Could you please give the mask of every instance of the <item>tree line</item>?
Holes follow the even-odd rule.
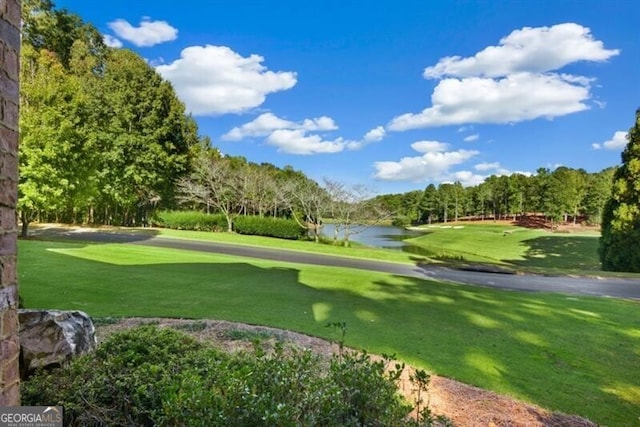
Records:
[[[335,225],[334,241],[341,240],[345,246],[349,245],[351,235],[360,231],[364,224],[371,224],[389,216],[373,196],[373,191],[362,185],[348,186],[339,182],[326,179],[320,184],[288,166],[282,169],[268,163],[257,164],[240,157],[221,157],[218,153],[211,151],[203,151],[194,159],[193,170],[178,181],[177,189],[181,206],[224,214],[227,222],[227,230],[232,231],[235,218],[241,215],[252,215],[262,217],[281,217],[294,219],[316,242],[320,240],[323,221],[330,219]]]
[[[19,172],[20,176],[18,207],[25,237],[32,220],[134,226],[146,225],[156,211],[185,207],[225,214],[230,231],[237,214],[293,218],[318,241],[322,219],[331,216],[340,220],[347,237],[351,222],[363,220],[365,199],[372,198],[361,189],[327,181],[325,188],[289,166],[282,169],[270,164],[255,164],[243,158],[223,156],[211,143],[208,137],[200,136],[195,122],[169,84],[142,58],[130,50],[108,48],[96,28],[68,10],[57,10],[51,0],[23,0],[21,56]]]
[[[504,175],[500,176],[492,175],[476,186],[465,187],[459,182],[428,185],[425,189],[399,194],[381,195],[376,198],[389,210],[397,213],[396,222],[400,224],[408,224],[456,221],[471,218],[478,219],[515,220],[532,213],[542,215],[553,225],[560,221],[585,222],[595,225],[600,225],[604,207],[611,192],[611,184],[615,168],[608,168],[596,173],[589,173],[581,169],[574,169],[562,166],[552,171],[546,168],[539,168],[535,175],[528,176],[521,174]]]
[[[208,138],[198,135],[197,125],[171,87],[145,60],[132,51],[105,47],[101,34],[92,26],[66,10],[56,10],[50,0],[24,0],[23,5],[23,37],[21,83],[19,211],[25,229],[32,220],[115,225],[144,225],[157,209],[174,209],[184,206],[223,213],[231,230],[235,215],[293,217],[318,240],[322,219],[331,218],[338,222],[336,231],[349,235],[357,224],[395,215],[397,224],[445,222],[471,216],[483,218],[514,218],[527,212],[543,212],[551,220],[584,218],[597,225],[610,191],[613,168],[594,174],[564,167],[555,170],[539,169],[536,175],[491,176],[480,185],[465,188],[459,182],[428,186],[422,191],[374,197],[372,191],[362,186],[349,186],[328,180],[321,185],[288,166],[282,169],[270,164],[257,165],[244,159],[222,156]]]
[[[144,59],[129,50],[108,48],[104,44],[102,35],[91,25],[65,10],[56,10],[49,0],[24,0],[22,15],[23,22],[21,59],[19,168],[20,178],[18,205],[24,232],[30,222],[35,219],[75,223],[90,223],[132,225],[143,225],[153,208],[175,206],[175,182],[189,170],[192,157],[207,144],[206,138],[199,137],[194,119],[185,114],[185,106],[177,97],[170,83],[162,79]]]
[[[491,176],[477,186],[465,187],[459,182],[428,185],[424,190],[375,196],[369,188],[327,180],[320,184],[288,166],[280,168],[270,164],[256,164],[239,157],[223,156],[206,136],[199,135],[197,126],[172,88],[144,59],[130,50],[108,48],[96,28],[71,12],[56,9],[51,0],[23,0],[20,87],[19,193],[18,208],[24,235],[33,220],[130,226],[147,224],[155,211],[186,207],[224,214],[230,231],[238,214],[294,218],[317,241],[323,220],[332,219],[346,246],[360,224],[370,224],[393,217],[396,225],[455,221],[465,218],[518,219],[530,213],[542,214],[552,225],[559,221],[584,221],[599,226],[604,218],[601,257],[605,268],[640,271],[635,249],[640,230],[638,112],[619,168],[608,168],[596,173],[565,167],[538,169],[536,175]]]

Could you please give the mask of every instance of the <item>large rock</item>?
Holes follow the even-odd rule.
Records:
[[[20,358],[20,369],[23,379],[37,368],[58,366],[76,356],[88,353],[96,348],[97,344],[94,324],[86,313],[78,311],[36,310],[20,309],[19,314],[19,320],[20,326],[19,337],[21,349]]]

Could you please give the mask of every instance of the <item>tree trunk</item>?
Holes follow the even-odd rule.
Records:
[[[21,237],[24,238],[28,238],[28,230],[29,222],[28,215],[26,215],[24,211],[21,211],[21,215],[20,213],[22,223],[21,228]]]
[[[233,222],[231,216],[226,213],[224,213],[226,221],[227,221],[227,232],[231,233],[232,231],[233,233]]]
[[[343,242],[344,247],[349,247],[350,243],[349,238],[350,240],[350,233],[349,226],[347,225],[345,225],[344,233],[344,237]]]

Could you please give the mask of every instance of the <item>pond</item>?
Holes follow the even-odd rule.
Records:
[[[407,230],[401,227],[376,225],[367,227],[357,226],[351,227],[354,233],[350,235],[350,240],[364,245],[382,248],[403,250],[406,245],[403,239],[414,237],[425,233],[415,231]],[[329,238],[333,238],[335,228],[334,224],[323,224],[322,234]],[[339,238],[343,237],[342,233],[339,233]]]

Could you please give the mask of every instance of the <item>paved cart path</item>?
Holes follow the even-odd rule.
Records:
[[[251,246],[164,237],[125,231],[109,231],[89,229],[74,229],[62,228],[38,228],[33,231],[34,236],[53,236],[66,239],[100,242],[113,242],[214,253],[295,263],[352,268],[381,272],[424,279],[430,279],[509,290],[556,292],[577,295],[640,299],[640,280],[616,278],[594,278],[563,276],[519,275],[462,270],[418,263],[414,265],[334,256],[289,250],[255,247]]]
[[[372,260],[367,260],[285,250],[220,243],[157,237],[146,240],[140,240],[131,244],[207,252],[295,263],[353,268],[394,274],[424,279],[431,279],[510,290],[527,291],[543,291],[582,295],[640,299],[640,280],[609,278],[592,278],[559,276],[519,275],[460,270],[423,264],[414,265]]]

